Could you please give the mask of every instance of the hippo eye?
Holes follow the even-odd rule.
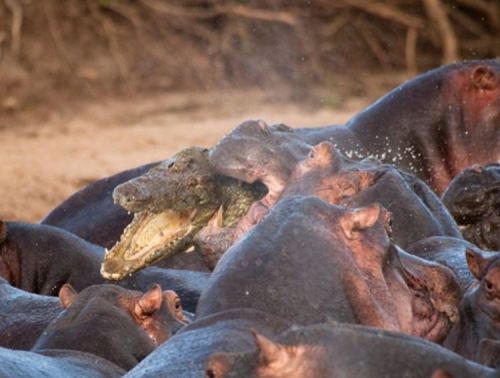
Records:
[[[491,291],[493,288],[493,286],[491,282],[487,280],[484,281],[486,289],[489,291]]]
[[[178,297],[175,301],[175,302],[174,306],[175,310],[180,310],[182,308],[180,299]]]

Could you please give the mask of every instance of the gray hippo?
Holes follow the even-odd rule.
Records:
[[[443,195],[442,200],[461,228],[463,234],[466,239],[483,249],[490,250],[500,250],[500,164],[491,164],[483,167],[476,165],[464,170],[452,180]]]
[[[332,377],[339,378],[364,377],[376,378],[397,377],[428,378],[463,378],[488,377],[496,376],[493,370],[467,360],[436,344],[408,335],[349,324],[324,324],[305,327],[294,327],[278,337],[276,341],[254,331],[256,350],[244,353],[220,353],[212,355],[207,362],[205,378],[235,378],[239,377],[258,378],[328,378]]]
[[[308,325],[324,321],[328,318],[344,323],[357,323],[404,332],[437,341],[442,341],[457,318],[460,289],[452,271],[444,266],[409,255],[391,242],[388,233],[388,213],[378,205],[355,209],[330,205],[315,197],[292,197],[277,204],[267,216],[242,239],[230,248],[219,261],[198,303],[197,314],[199,318],[222,311],[239,308],[253,308],[302,325]]]

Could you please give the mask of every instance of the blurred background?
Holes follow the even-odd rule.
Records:
[[[144,163],[166,158],[187,145],[212,145],[226,132],[245,119],[262,118],[270,123],[282,122],[295,126],[317,126],[344,122],[355,113],[392,88],[423,71],[456,61],[500,57],[500,0],[254,0],[0,0],[0,141],[0,178],[0,218],[36,221],[74,191],[94,180]]]

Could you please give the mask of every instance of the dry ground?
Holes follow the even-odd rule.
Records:
[[[342,109],[334,109],[323,106],[319,103],[315,106],[271,101],[265,94],[256,92],[225,93],[164,95],[136,100],[111,100],[82,107],[77,113],[67,108],[54,113],[44,121],[33,120],[22,127],[12,124],[0,130],[1,147],[0,152],[0,197],[0,219],[9,220],[38,221],[51,209],[72,193],[96,179],[149,162],[166,158],[182,148],[191,145],[211,146],[224,134],[245,119],[260,118],[270,123],[282,122],[295,127],[343,123],[368,103],[368,99],[356,99],[343,101]]]

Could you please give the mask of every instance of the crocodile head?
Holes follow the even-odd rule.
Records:
[[[193,147],[183,150],[171,158],[154,167],[143,175],[117,186],[112,194],[115,202],[134,214],[132,222],[127,226],[118,242],[105,255],[101,269],[101,273],[105,278],[117,280],[161,259],[182,251],[189,247],[194,236],[209,220],[219,207],[221,202],[216,176],[208,162],[208,150],[200,147]]]
[[[264,195],[262,187],[248,184],[216,174],[208,162],[208,150],[200,147],[193,147],[183,150],[171,158],[154,167],[143,175],[117,186],[112,194],[115,202],[134,214],[133,220],[125,229],[119,241],[105,255],[100,274],[107,279],[118,280],[157,261],[183,251],[193,245],[193,238],[209,221],[216,213],[219,208],[224,212],[224,226],[232,226],[245,214],[252,203]]]

